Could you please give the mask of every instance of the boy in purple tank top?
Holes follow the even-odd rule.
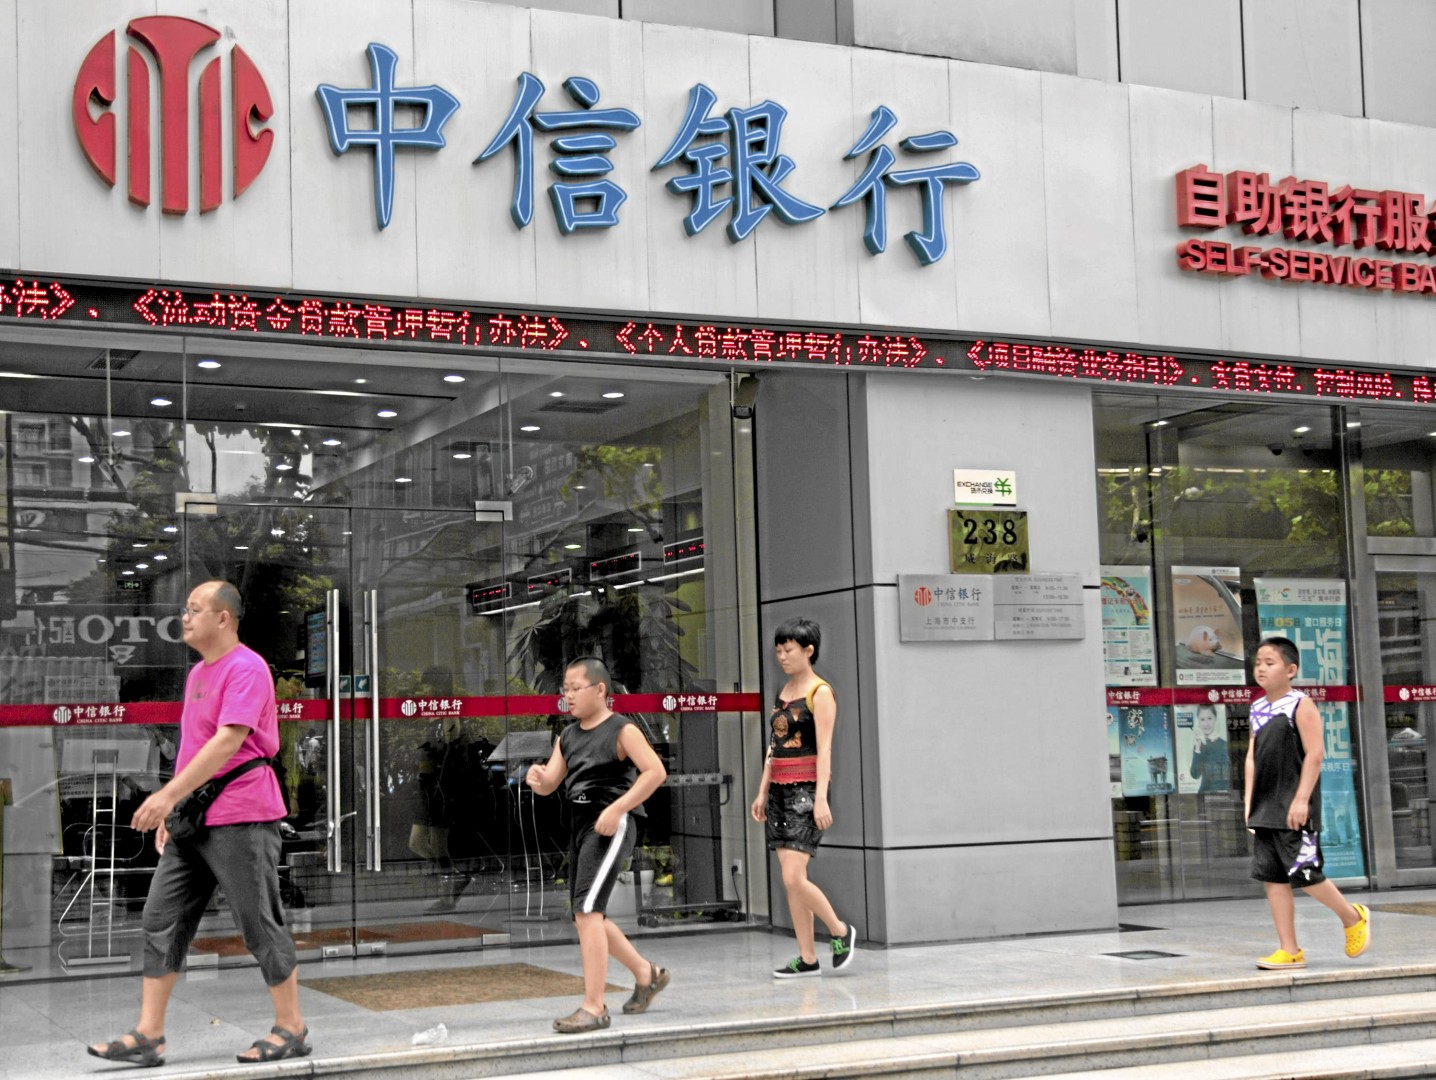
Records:
[[[1291,684],[1299,669],[1300,653],[1295,643],[1286,637],[1268,637],[1257,647],[1253,675],[1266,694],[1251,705],[1250,717],[1251,734],[1245,763],[1246,819],[1249,831],[1254,835],[1252,876],[1263,883],[1280,944],[1276,951],[1258,960],[1256,967],[1267,970],[1304,969],[1307,960],[1296,939],[1293,883],[1339,915],[1346,930],[1346,954],[1354,958],[1364,952],[1370,942],[1370,914],[1364,905],[1349,903],[1333,883],[1323,876],[1320,843],[1320,770],[1324,753],[1322,721],[1314,702]]]

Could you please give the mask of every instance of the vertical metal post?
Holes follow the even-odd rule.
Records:
[[[327,868],[332,874],[342,871],[342,779],[340,743],[341,735],[340,709],[341,705],[339,664],[340,660],[340,596],[338,588],[327,593],[326,602],[327,661],[326,668],[331,712],[329,737],[327,741],[327,799],[328,821]]]
[[[366,774],[368,778],[367,801],[369,849],[366,864],[367,870],[382,871],[381,778],[382,763],[380,749],[379,624],[379,595],[377,589],[371,589],[365,594],[366,620],[369,640],[368,659],[370,690],[370,715],[366,743]]]

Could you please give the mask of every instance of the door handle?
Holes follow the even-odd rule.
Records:
[[[342,834],[338,828],[342,810],[341,729],[340,713],[341,707],[340,682],[340,595],[338,589],[331,589],[326,596],[326,616],[328,640],[327,674],[330,700],[330,730],[327,751],[327,806],[330,825],[327,845],[327,869],[334,874],[342,871]]]
[[[375,872],[382,871],[381,760],[380,746],[379,627],[378,589],[370,589],[365,596],[367,630],[369,638],[370,710],[369,729],[366,740],[368,788],[366,802],[368,817],[368,847],[366,868]]]

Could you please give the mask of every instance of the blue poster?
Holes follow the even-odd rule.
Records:
[[[1119,740],[1121,771],[1121,793],[1124,798],[1171,794],[1176,790],[1175,771],[1170,757],[1171,749],[1169,710],[1161,706],[1108,706],[1109,724],[1115,723]]]
[[[1260,633],[1262,637],[1281,635],[1294,641],[1300,649],[1300,667],[1294,686],[1343,685],[1347,684],[1346,637],[1347,612],[1345,582],[1331,579],[1282,579],[1255,578]],[[1321,778],[1322,798],[1322,848],[1325,875],[1334,878],[1366,876],[1355,793],[1348,704],[1344,702],[1316,702],[1324,726],[1324,755]]]

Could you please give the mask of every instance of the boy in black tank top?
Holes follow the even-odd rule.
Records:
[[[585,990],[583,1004],[570,1015],[553,1021],[556,1032],[579,1033],[609,1027],[610,1019],[603,997],[610,954],[634,974],[637,985],[622,1011],[641,1014],[669,981],[669,971],[646,961],[616,924],[606,919],[605,908],[617,876],[634,849],[636,828],[631,816],[642,814],[641,804],[666,780],[666,770],[641,729],[631,718],[613,713],[607,704],[612,680],[601,659],[583,657],[566,667],[563,690],[573,721],[562,731],[546,764],[531,766],[525,779],[537,795],[550,795],[562,784],[571,810],[572,828],[569,852],[572,909],[582,954]]]

